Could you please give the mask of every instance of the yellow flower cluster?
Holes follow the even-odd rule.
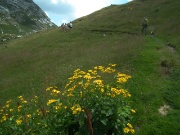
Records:
[[[112,73],[116,71],[116,70],[111,67],[116,66],[116,64],[110,64],[109,67],[98,66],[94,67],[94,70],[88,70],[88,72],[82,71],[80,69],[76,69],[74,72],[74,75],[71,77],[67,79],[69,79],[69,83],[66,84],[65,88],[67,88],[71,85],[75,85],[74,86],[78,85],[85,90],[90,86],[95,84],[101,87],[104,87],[103,82],[100,78],[102,77],[99,74],[98,76],[98,72],[102,72],[103,73],[107,72],[108,73]],[[72,92],[74,89],[73,87],[73,90],[71,90],[71,92],[69,92],[68,96],[73,96],[73,93]]]
[[[84,112],[84,111],[79,104],[74,105],[72,108],[71,106],[72,114],[76,114],[80,112]]]
[[[124,133],[129,133],[130,132],[134,134],[135,132],[135,131],[130,123],[127,123],[127,127],[124,128]]]
[[[18,112],[20,112],[22,107],[20,104],[17,108],[18,110]]]
[[[23,122],[22,121],[21,119],[17,119],[16,121],[17,125],[19,125]]]
[[[77,89],[86,90],[86,92],[94,92],[97,90],[98,90],[102,93],[106,92],[104,87],[106,86],[103,82],[101,75],[104,73],[113,73],[116,77],[118,83],[125,83],[131,76],[117,72],[116,75],[115,74],[116,70],[113,68],[117,65],[115,64],[109,64],[109,66],[108,67],[100,66],[95,66],[93,70],[88,70],[88,72],[82,71],[80,69],[76,69],[72,77],[68,78],[69,79],[69,83],[66,84],[65,88],[68,88],[62,93],[63,97],[65,95],[68,97],[74,97],[76,92],[74,91]],[[128,91],[123,89],[117,88],[112,88],[112,90],[110,86],[111,91],[106,91],[108,96],[114,97],[121,94],[125,97],[130,97],[131,95]],[[83,91],[79,91],[79,94],[81,98],[84,94],[85,95]],[[53,88],[51,87],[52,88],[48,88],[48,90]],[[108,87],[107,89],[109,89]],[[95,88],[92,88],[93,87]]]
[[[113,69],[110,67],[104,68],[106,67],[101,66],[97,66],[93,68],[96,70],[94,71],[99,70],[104,73],[112,73],[116,71],[117,70]],[[113,66],[112,67],[116,66],[116,64],[109,64],[109,66]]]
[[[0,121],[3,122],[1,121],[6,121],[8,114],[6,113],[10,112],[13,112],[13,109],[9,107],[11,107],[12,100],[9,100],[5,102],[7,103],[4,105],[0,111],[0,115],[2,115],[2,119]]]
[[[119,73],[118,72],[116,79],[117,77],[117,82],[119,83],[123,83],[127,82],[128,79],[132,77],[130,76],[125,74]]]
[[[6,101],[6,103],[2,108],[0,111],[0,117],[1,115],[0,122],[8,121],[6,120],[11,120],[16,116],[10,115],[13,113],[17,111],[18,112],[20,112],[22,108],[22,105],[20,105],[20,103],[23,104],[26,104],[27,102],[22,96],[18,96],[18,100],[19,98],[21,102],[19,103],[18,101],[19,105],[18,104],[17,108],[13,108],[15,106],[10,104],[13,102],[11,101],[13,100],[10,100]],[[16,120],[16,122],[19,126],[20,123],[21,125],[22,119],[21,122],[20,119]],[[13,107],[11,108],[9,107]]]
[[[26,104],[28,102],[21,96],[17,97],[21,100],[21,102]]]
[[[2,118],[1,122],[6,121],[7,117],[6,115],[8,114],[4,114],[2,117]]]
[[[90,80],[94,78],[96,78],[90,75],[92,74],[88,73],[86,74],[85,74],[83,78],[88,79],[86,80]]]
[[[124,83],[131,77],[125,74],[119,73],[113,68],[117,65],[115,64],[110,64],[106,67],[102,66],[97,66],[92,69],[94,70],[89,70],[86,72],[79,69],[75,70],[72,77],[68,78],[69,82],[66,85],[63,91],[58,90],[57,86],[49,87],[46,90],[51,98],[46,102],[47,106],[41,106],[38,104],[38,97],[36,96],[29,102],[27,101],[21,96],[18,97],[18,105],[11,109],[11,100],[7,101],[0,111],[0,122],[2,123],[5,121],[11,120],[11,122],[14,122],[14,125],[21,127],[23,122],[24,123],[32,122],[31,121],[36,118],[39,126],[43,126],[43,123],[40,123],[39,118],[42,119],[43,117],[48,118],[47,116],[58,112],[63,117],[70,112],[70,113],[76,117],[86,116],[88,114],[87,111],[88,110],[84,111],[85,108],[89,108],[90,114],[94,113],[91,108],[98,112],[97,114],[101,115],[100,112],[105,112],[101,106],[108,106],[112,107],[111,103],[117,104],[116,108],[122,105],[120,101],[121,99],[125,101],[125,97],[129,97],[132,95],[128,91],[122,88],[122,85],[118,83]],[[130,123],[128,123],[123,130],[124,130],[124,133],[135,133],[135,131]],[[128,115],[131,115],[136,112],[135,110],[127,107]],[[117,110],[112,109],[110,112],[120,114],[119,112],[125,110],[121,109]],[[29,103],[35,104],[32,110],[29,109]],[[97,101],[103,101],[99,103],[94,105]],[[113,81],[109,81],[113,77]],[[108,111],[107,115],[115,115],[113,114],[108,114]],[[126,122],[122,122],[123,125]],[[44,125],[47,126],[45,122]],[[112,76],[109,76],[110,73]],[[84,114],[82,113],[87,112]]]
[[[120,94],[124,96],[125,97],[130,97],[131,95],[128,91],[123,89],[111,88],[111,94],[108,94],[112,96],[110,97],[115,97],[116,95],[120,95]]]
[[[57,86],[51,87],[53,86],[49,87],[45,90],[47,91],[51,91],[51,94],[49,95],[56,96],[57,96],[61,93],[60,90],[57,89]]]
[[[96,84],[101,87],[104,87],[103,80],[99,80],[101,79],[97,80],[94,80],[93,83]]]

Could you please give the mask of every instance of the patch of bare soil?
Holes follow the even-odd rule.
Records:
[[[169,44],[168,42],[167,47],[170,52],[176,52],[176,46],[170,43]]]

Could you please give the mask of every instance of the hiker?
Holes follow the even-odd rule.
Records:
[[[142,33],[144,33],[146,35],[148,24],[148,20],[145,16],[142,21]]]
[[[73,26],[71,21],[69,24],[69,28],[72,28]]]
[[[61,26],[62,30],[66,29],[65,28],[65,26],[63,22]]]
[[[67,27],[67,23],[65,23],[65,30]]]

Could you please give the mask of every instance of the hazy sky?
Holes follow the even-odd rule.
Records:
[[[54,22],[56,25],[60,25],[64,22],[65,23],[67,23],[83,16],[85,16],[104,7],[110,6],[112,4],[123,4],[133,0],[33,0],[49,17],[53,23]]]

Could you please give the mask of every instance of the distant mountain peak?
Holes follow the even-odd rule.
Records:
[[[49,18],[42,9],[33,2],[33,0],[1,0],[0,3],[0,28],[3,34],[11,34],[22,35],[30,33],[34,31],[37,31],[47,29],[52,27],[56,27],[56,26]]]

